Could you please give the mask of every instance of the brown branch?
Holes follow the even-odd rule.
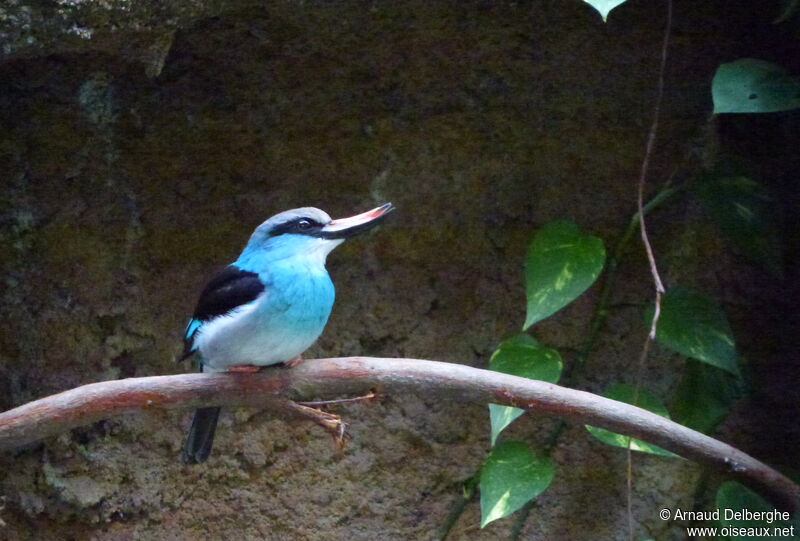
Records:
[[[0,414],[0,449],[13,449],[72,428],[116,415],[150,409],[183,409],[204,406],[248,406],[265,408],[280,415],[296,415],[293,400],[360,395],[373,391],[379,394],[417,392],[464,402],[504,404],[537,411],[577,423],[598,426],[648,441],[687,458],[729,473],[756,490],[781,509],[796,510],[800,501],[800,487],[775,470],[733,447],[642,409],[592,394],[543,382],[455,364],[423,360],[352,357],[308,360],[293,368],[274,368],[253,374],[187,374],[126,379],[89,384],[26,404]]]

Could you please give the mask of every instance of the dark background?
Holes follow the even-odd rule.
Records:
[[[611,12],[607,25],[582,1],[490,2],[194,2],[83,3],[74,8],[24,0],[2,10],[0,70],[0,292],[0,403],[7,408],[91,381],[189,371],[174,362],[183,326],[207,277],[236,256],[255,226],[278,211],[313,204],[340,218],[391,200],[399,209],[379,233],[346,244],[328,258],[338,300],[325,334],[306,356],[406,356],[485,366],[499,339],[518,330],[525,314],[521,267],[527,243],[538,225],[568,217],[612,246],[635,211],[636,183],[652,114],[665,16],[664,2],[633,0]],[[461,493],[461,482],[478,468],[489,447],[487,408],[422,396],[388,396],[379,404],[342,407],[354,435],[343,458],[335,456],[327,436],[313,426],[291,426],[249,410],[224,413],[214,454],[206,465],[187,469],[177,459],[188,415],[157,412],[110,419],[0,457],[3,534],[11,539],[423,539],[435,537]],[[752,56],[800,70],[796,21],[774,26],[778,3],[676,1],[661,123],[649,182],[653,192],[670,176],[687,181],[726,152],[747,157],[771,192],[786,251],[785,279],[776,278],[732,250],[695,199],[685,194],[650,215],[650,232],[665,283],[690,285],[720,299],[730,318],[752,388],[714,435],[788,472],[798,459],[797,230],[798,113],[711,117],[710,81],[719,63]],[[577,425],[568,429],[555,451],[557,479],[539,499],[521,534],[523,539],[626,539],[625,453],[592,439]],[[653,286],[639,245],[623,262],[607,326],[577,386],[599,393],[609,381],[630,379],[646,331],[640,318]],[[683,461],[637,455],[634,464],[634,515],[639,533],[661,539],[682,539],[682,530],[657,519],[658,509],[705,505],[714,491],[694,493],[701,469]],[[583,341],[597,288],[535,328],[534,335],[571,361]],[[644,374],[647,389],[669,398],[685,366],[682,357],[656,347]],[[480,531],[478,502],[471,502],[453,527],[451,539],[506,539],[513,520],[499,521]],[[536,445],[550,431],[552,420],[527,414],[508,433]]]

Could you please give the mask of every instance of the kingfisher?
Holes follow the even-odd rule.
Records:
[[[268,219],[256,228],[237,260],[211,279],[202,291],[193,314],[184,332],[184,349],[179,361],[194,356],[201,372],[256,371],[263,367],[283,363],[291,366],[320,336],[328,320],[335,298],[334,286],[325,266],[327,255],[347,239],[372,228],[381,222],[393,208],[391,202],[349,218],[332,220],[328,214],[318,208],[306,207],[282,212]],[[186,464],[202,463],[209,457],[220,410],[217,406],[196,409],[182,452],[182,461]]]

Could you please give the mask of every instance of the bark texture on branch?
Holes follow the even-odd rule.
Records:
[[[640,408],[589,393],[542,382],[462,365],[424,360],[358,357],[308,360],[291,369],[276,367],[254,374],[189,374],[125,379],[89,384],[26,404],[0,414],[0,449],[10,449],[102,419],[147,408],[173,409],[206,406],[250,406],[266,408],[281,416],[297,416],[291,401],[363,394],[372,391],[383,394],[415,391],[466,402],[505,404],[552,415],[573,422],[598,426],[648,441],[687,458],[726,472],[758,491],[778,507],[792,511],[800,508],[800,487],[775,470],[731,446]]]

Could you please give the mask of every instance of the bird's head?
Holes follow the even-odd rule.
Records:
[[[311,207],[298,208],[280,213],[270,218],[257,227],[237,263],[250,263],[251,266],[287,258],[307,258],[311,262],[318,262],[323,266],[328,253],[345,240],[370,229],[380,223],[387,214],[394,209],[390,202],[374,209],[348,218],[332,220],[328,214],[319,209]]]

